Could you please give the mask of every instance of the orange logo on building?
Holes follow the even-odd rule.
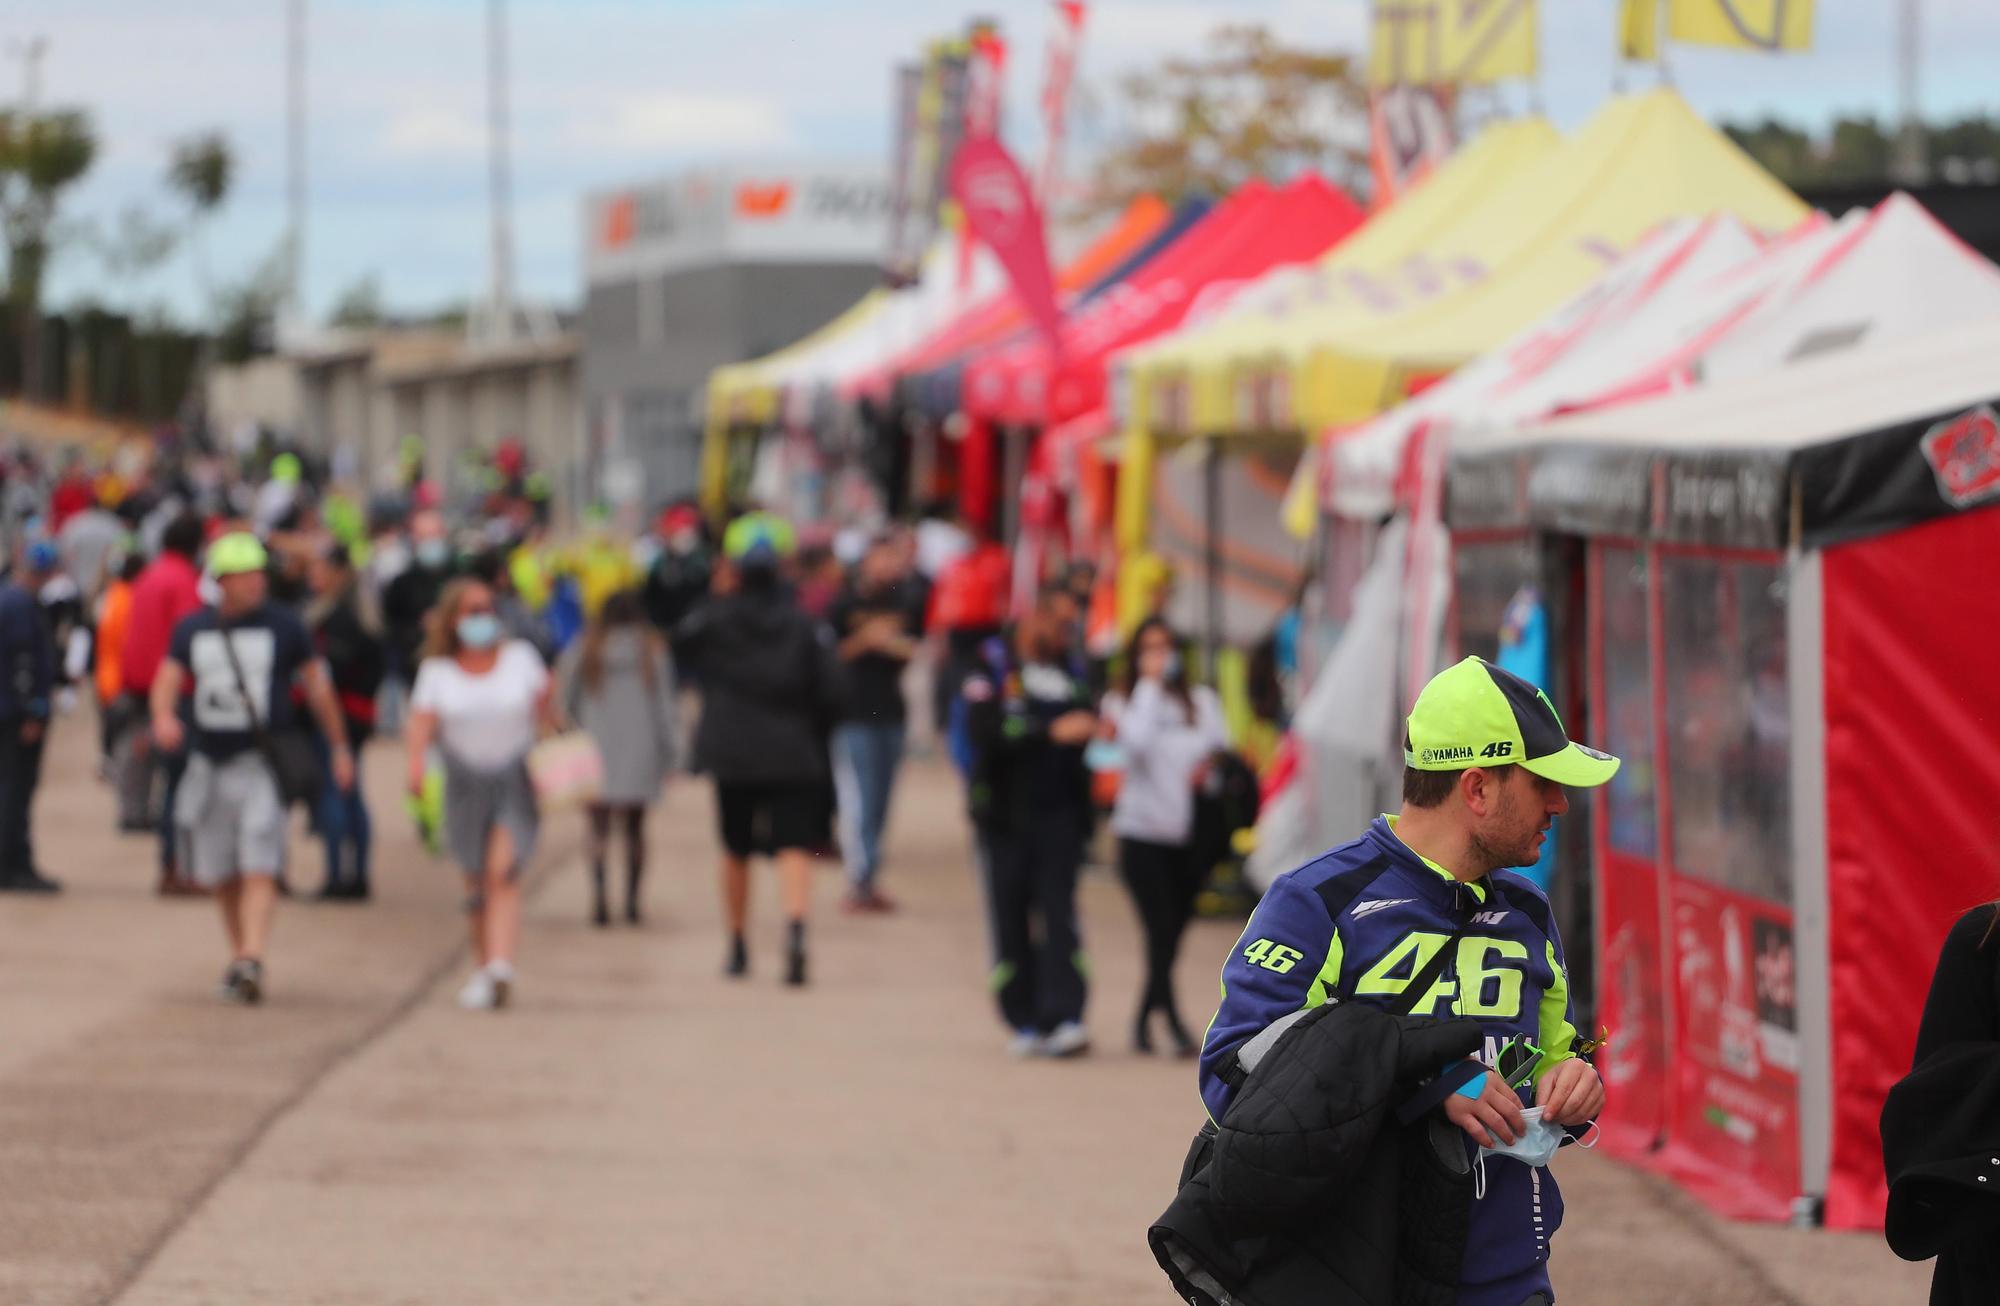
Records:
[[[772,218],[781,215],[789,204],[792,189],[789,182],[781,181],[762,185],[748,182],[739,184],[736,190],[736,210],[741,217]]]
[[[630,243],[634,236],[636,228],[636,199],[634,195],[627,193],[616,196],[606,205],[600,237],[602,245],[607,250],[619,249]]]

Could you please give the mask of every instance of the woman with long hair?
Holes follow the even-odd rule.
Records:
[[[409,792],[421,796],[432,744],[442,757],[445,780],[445,842],[466,878],[473,948],[479,968],[460,991],[459,1004],[469,1010],[505,1007],[515,979],[515,957],[521,922],[520,876],[534,848],[539,816],[526,764],[540,724],[552,724],[553,683],[537,651],[524,640],[504,640],[493,591],[478,580],[460,579],[447,585],[430,615],[406,731]]]
[[[1164,618],[1151,617],[1137,627],[1126,652],[1122,687],[1106,697],[1102,717],[1123,755],[1123,777],[1112,813],[1111,828],[1118,837],[1120,872],[1135,905],[1145,936],[1147,973],[1134,1025],[1133,1044],[1140,1052],[1152,1052],[1150,1021],[1155,1013],[1163,1016],[1178,1055],[1193,1056],[1199,1048],[1179,1016],[1172,983],[1172,967],[1199,888],[1208,870],[1194,853],[1195,793],[1208,774],[1213,756],[1228,745],[1219,699],[1209,687],[1189,685],[1180,645]]]
[[[314,557],[307,574],[313,597],[305,609],[306,626],[329,669],[358,771],[364,745],[375,729],[376,699],[386,673],[382,621],[369,593],[359,584],[346,547],[335,543]],[[317,824],[325,846],[325,872],[320,899],[362,901],[370,896],[371,819],[359,779],[344,790],[331,779],[329,746],[321,736],[323,783],[316,810]]]
[[[1951,929],[1943,945],[1919,1027],[1912,1071],[1889,1092],[1880,1123],[1889,1194],[1884,1225],[1888,1243],[1897,1254],[1909,1260],[1937,1259],[1929,1301],[1935,1306],[1991,1301],[2000,1278],[2000,1184],[2000,905],[1986,904],[1965,913]]]
[[[665,642],[648,624],[638,591],[628,589],[612,593],[558,667],[565,713],[592,736],[604,761],[604,780],[599,798],[589,808],[594,923],[601,928],[611,923],[605,870],[613,823],[623,828],[627,857],[625,919],[632,924],[641,922],[641,885],[646,857],[644,831],[645,812],[658,800],[675,754],[674,678]]]

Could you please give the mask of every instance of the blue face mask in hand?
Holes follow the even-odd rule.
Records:
[[[1521,1135],[1513,1142],[1480,1149],[1481,1153],[1508,1156],[1534,1167],[1545,1167],[1552,1159],[1565,1136],[1563,1129],[1542,1121],[1543,1107],[1529,1107],[1522,1110],[1525,1127]]]
[[[1537,1168],[1546,1167],[1552,1160],[1567,1135],[1563,1128],[1545,1122],[1542,1118],[1544,1107],[1523,1108],[1524,1130],[1513,1143],[1504,1143],[1494,1147],[1480,1146],[1476,1160],[1476,1196],[1483,1198],[1485,1187],[1485,1159],[1490,1155],[1510,1157]],[[1587,1147],[1593,1145],[1594,1140],[1580,1145]]]

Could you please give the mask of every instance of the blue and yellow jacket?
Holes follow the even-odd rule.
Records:
[[[1242,1044],[1285,1015],[1322,1005],[1331,998],[1391,1005],[1457,929],[1468,927],[1432,988],[1411,1010],[1414,1015],[1459,1015],[1480,1021],[1490,1065],[1507,1041],[1524,1036],[1543,1050],[1533,1075],[1574,1054],[1577,1039],[1560,940],[1547,899],[1527,879],[1502,871],[1468,885],[1415,853],[1395,834],[1393,817],[1382,817],[1359,837],[1278,878],[1261,901],[1222,971],[1222,1003],[1207,1033],[1200,1061],[1200,1091],[1211,1117],[1221,1120],[1233,1090],[1219,1074]],[[1511,1282],[1539,1271],[1563,1211],[1553,1174],[1505,1157],[1489,1157],[1485,1197],[1475,1204],[1463,1268],[1465,1284]]]

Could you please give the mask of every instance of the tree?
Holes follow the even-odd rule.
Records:
[[[339,296],[333,308],[330,320],[334,326],[345,328],[361,328],[382,326],[387,319],[379,278],[371,273],[360,278]]]
[[[7,303],[17,322],[23,389],[31,393],[40,390],[42,290],[52,254],[59,245],[57,215],[61,195],[88,171],[97,153],[97,137],[88,115],[79,110],[63,110],[33,114],[11,110],[0,112],[0,240],[4,240],[7,258]]]
[[[150,276],[171,257],[180,239],[174,228],[153,218],[144,207],[134,204],[123,209],[113,230],[107,236],[92,226],[91,243],[108,276],[109,285],[122,291],[116,299],[135,319],[146,314],[163,318],[166,312],[141,303]]]
[[[1819,139],[1795,126],[1770,119],[1756,124],[1723,124],[1727,134],[1755,160],[1786,184],[1798,188],[1884,184],[1890,179],[1896,139],[1895,130],[1870,116],[1837,119]],[[1945,181],[1959,182],[2000,179],[2000,122],[1980,116],[1956,121],[1923,125],[1928,157]]]
[[[275,336],[277,313],[285,298],[289,281],[287,246],[282,242],[261,261],[245,282],[224,288],[219,294],[217,320],[214,336],[216,356],[224,363],[238,363],[270,350]]]
[[[207,222],[228,197],[235,169],[231,147],[221,132],[204,132],[190,136],[173,145],[167,175],[168,187],[186,201],[189,207],[188,234],[197,280],[212,320],[217,307],[207,265],[204,235]]]
[[[1148,192],[1173,202],[1192,195],[1226,195],[1254,176],[1281,181],[1310,168],[1353,191],[1365,190],[1367,181],[1367,96],[1356,60],[1348,54],[1286,46],[1261,25],[1228,25],[1215,30],[1202,58],[1169,60],[1156,71],[1129,75],[1120,85],[1127,125],[1101,163],[1091,208],[1112,212]]]

